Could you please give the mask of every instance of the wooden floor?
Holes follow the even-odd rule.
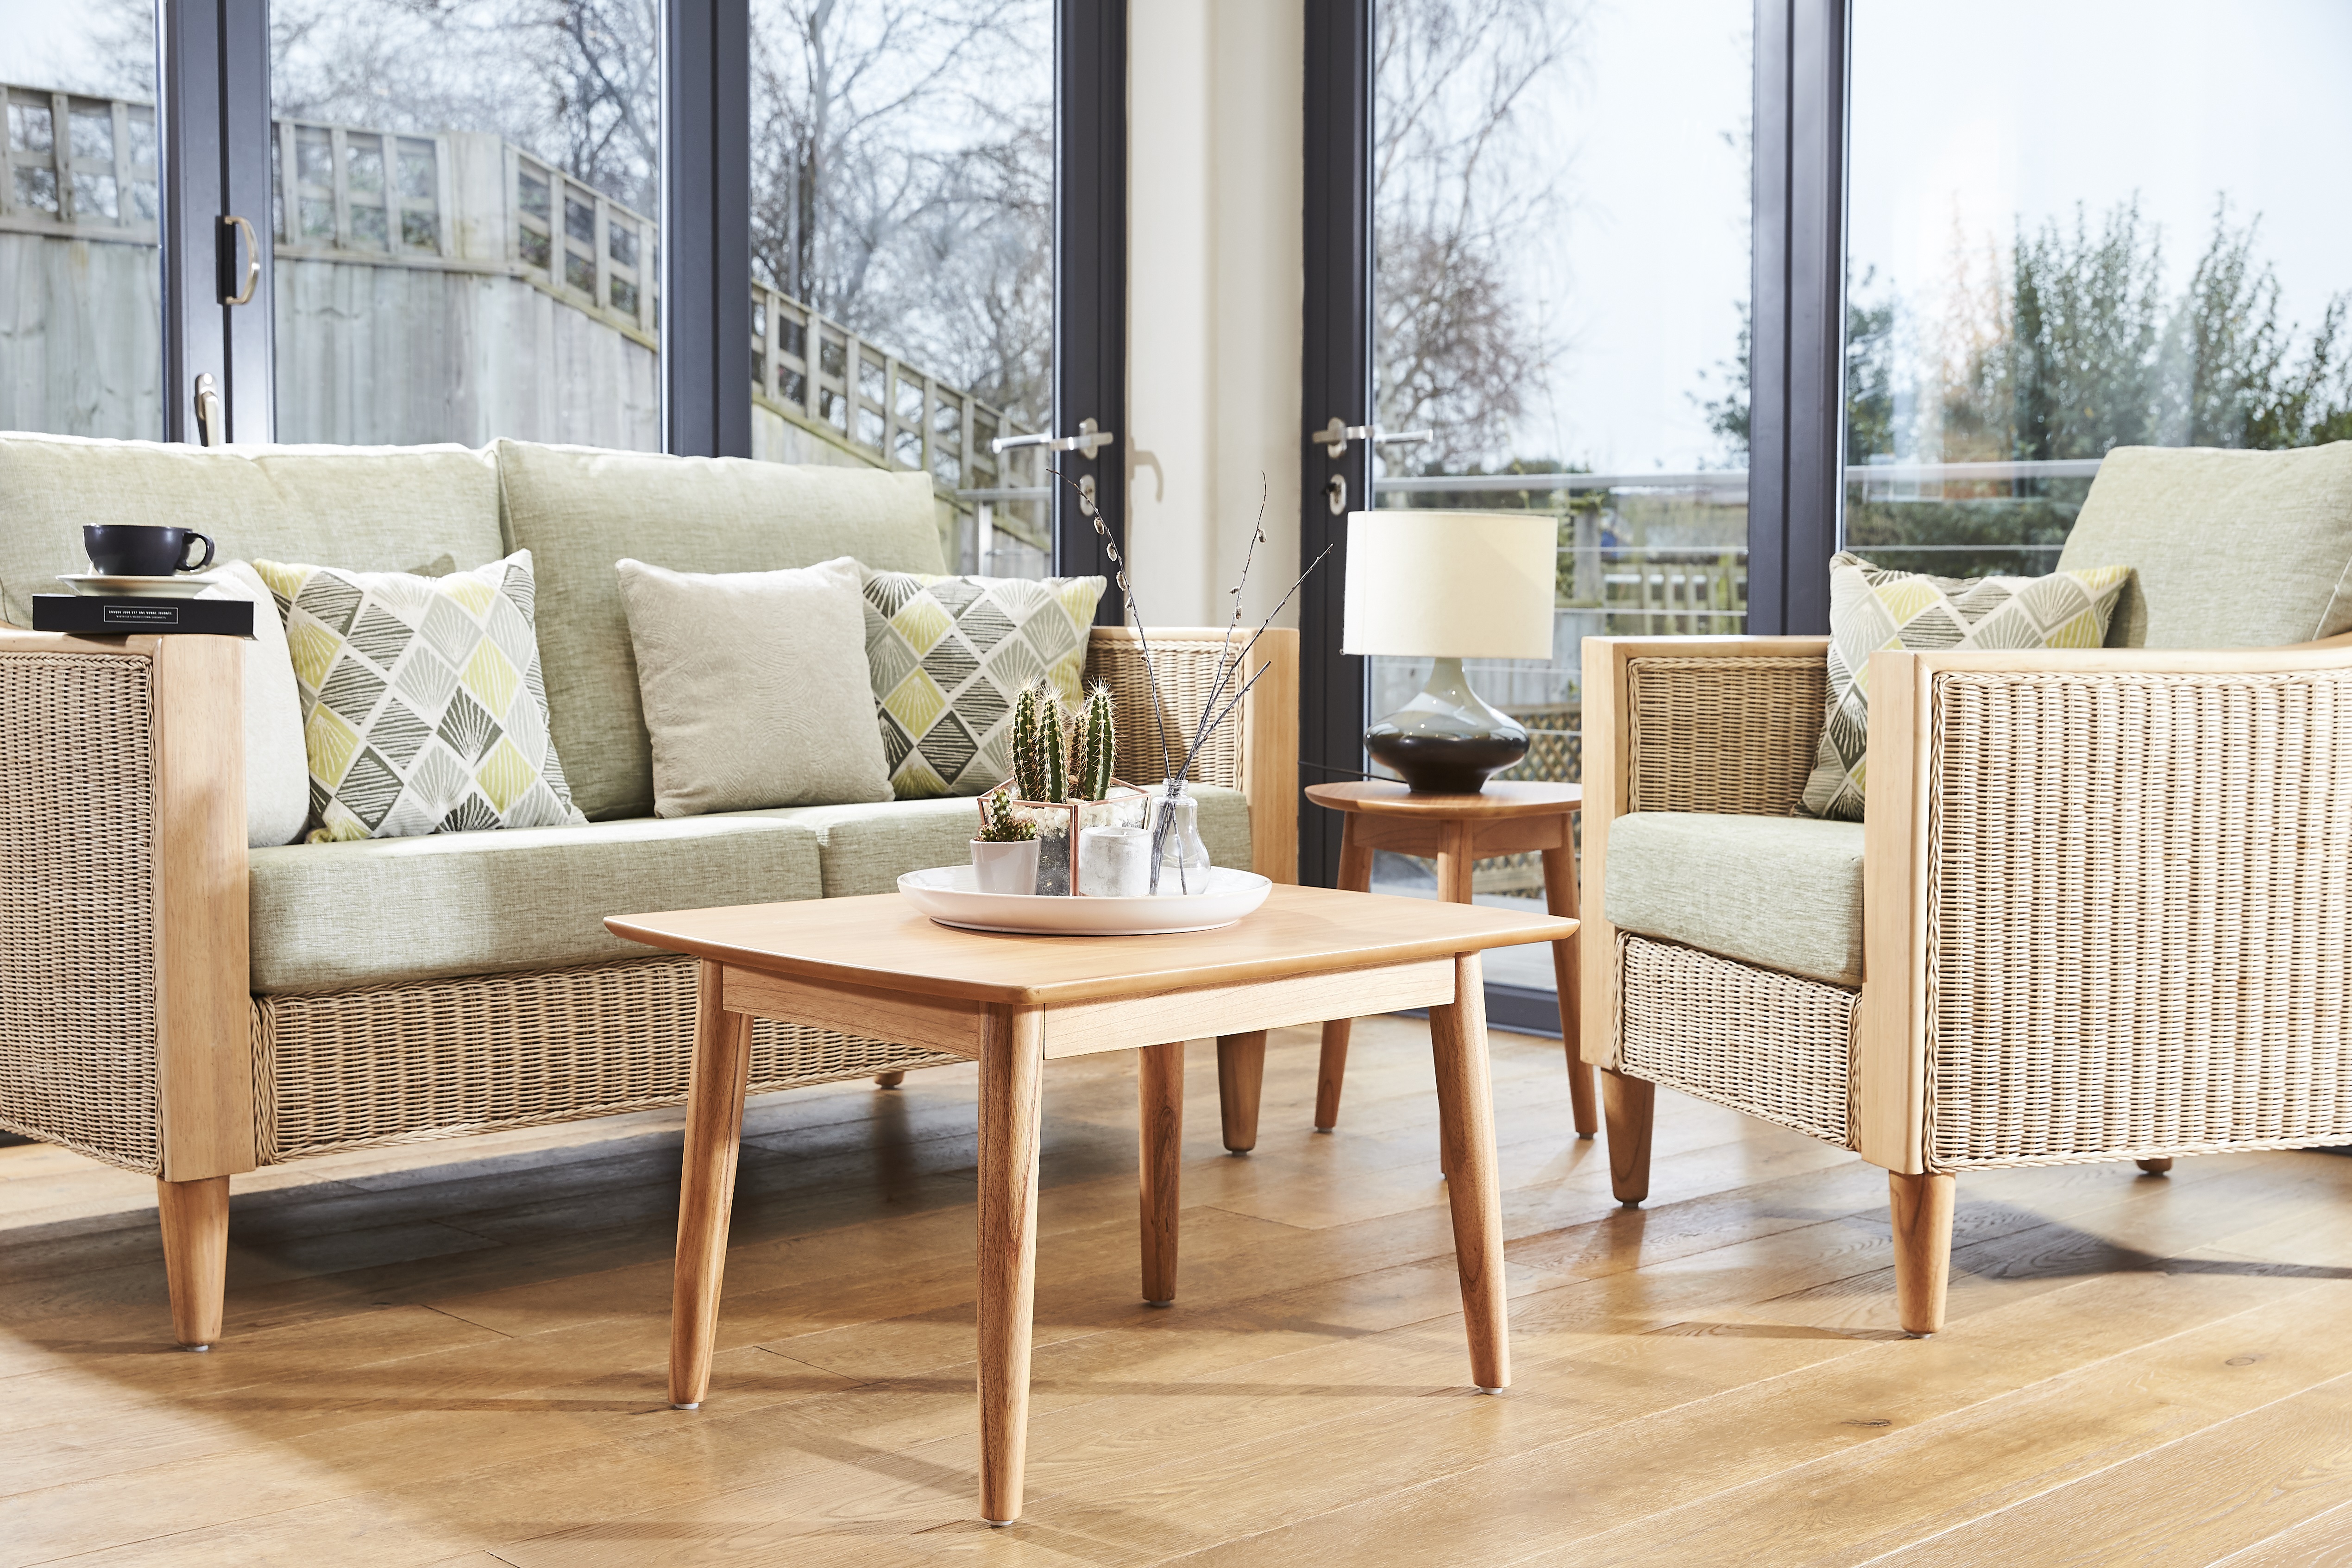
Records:
[[[1220,1153],[1212,1048],[1190,1053],[1182,1288],[1170,1311],[1138,1300],[1133,1058],[1086,1058],[1048,1068],[1028,1515],[1011,1531],[978,1524],[971,1275],[974,1077],[968,1068],[769,1098],[751,1107],[713,1395],[699,1414],[669,1411],[662,1391],[679,1118],[673,1112],[313,1163],[236,1182],[226,1340],[206,1356],[171,1352],[151,1184],[43,1147],[0,1150],[0,1563],[622,1565],[725,1563],[1356,1564],[2352,1563],[2352,1159],[2284,1153],[2184,1162],[2168,1180],[2113,1165],[1993,1173],[1962,1182],[1949,1331],[1926,1343],[1895,1334],[1883,1174],[1832,1149],[1662,1094],[1651,1207],[1614,1209],[1600,1146],[1572,1141],[1557,1043],[1496,1036],[1496,1077],[1512,1272],[1516,1384],[1499,1399],[1470,1393],[1442,1192],[1425,1031],[1387,1019],[1360,1026],[1340,1132],[1310,1133],[1315,1046],[1303,1031],[1276,1037],[1258,1153]]]

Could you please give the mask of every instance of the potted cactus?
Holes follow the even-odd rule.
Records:
[[[970,842],[978,890],[987,893],[1034,894],[1036,889],[1039,845],[1034,824],[1011,815],[1009,791],[1002,786],[980,797],[981,832]]]
[[[1022,690],[1015,700],[1012,745],[1015,776],[982,798],[984,821],[991,797],[1005,795],[1003,809],[1010,819],[1029,826],[1037,837],[1036,893],[1060,896],[1077,892],[1074,850],[1083,827],[1100,826],[1143,826],[1146,795],[1116,777],[1116,726],[1112,693],[1100,684],[1087,695],[1076,715],[1067,715],[1052,689],[1042,683]]]

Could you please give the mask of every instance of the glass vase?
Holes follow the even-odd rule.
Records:
[[[1197,827],[1197,800],[1180,787],[1173,792],[1164,791],[1150,795],[1152,833],[1160,854],[1153,868],[1151,891],[1155,894],[1193,895],[1206,892],[1211,858]]]

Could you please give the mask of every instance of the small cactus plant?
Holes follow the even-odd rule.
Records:
[[[1063,803],[1068,799],[1068,748],[1062,709],[1050,689],[1040,685],[1023,689],[1016,700],[1013,742],[1016,790],[1024,800],[1045,803]]]
[[[1112,693],[1107,683],[1098,683],[1088,694],[1073,725],[1070,793],[1073,799],[1097,801],[1107,797],[1114,777],[1116,763],[1116,738]]]
[[[1003,785],[981,797],[980,807],[982,828],[977,837],[982,842],[999,843],[1028,841],[1036,838],[1036,828],[1034,823],[1012,816],[1010,791]]]

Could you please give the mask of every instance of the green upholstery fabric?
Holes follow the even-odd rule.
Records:
[[[2175,649],[2275,647],[2312,640],[2352,629],[2352,441],[2276,452],[2190,448],[2119,447],[2107,454],[2059,559],[2061,570],[2120,565],[2136,569],[2109,626],[2107,646]]]
[[[488,973],[550,969],[651,954],[604,931],[605,915],[815,898],[821,887],[817,834],[792,823],[737,816],[625,822],[262,848],[251,852],[251,976],[256,993],[279,994]]]
[[[1848,986],[1862,984],[1864,827],[1857,822],[1717,814],[1661,812],[1620,816],[1608,828],[1604,900],[1606,918],[1620,928],[1702,949],[1728,958]]]
[[[972,797],[941,797],[880,804],[790,808],[739,816],[782,820],[814,832],[821,840],[824,895],[830,898],[896,891],[898,878],[907,871],[970,862],[970,841],[978,825],[977,804]],[[1248,869],[1252,859],[1247,797],[1233,788],[1195,785],[1199,827],[1215,866]],[[736,820],[733,816],[699,820]]]
[[[58,574],[89,571],[79,529],[93,521],[190,526],[215,539],[217,563],[236,559],[320,562],[354,570],[414,572],[447,558],[441,570],[475,567],[502,556],[496,466],[489,454],[451,446],[394,448],[238,447],[208,450],[184,445],[13,434],[0,437],[0,616],[18,626],[30,625],[30,594],[58,590]]]
[[[846,554],[879,569],[938,574],[944,569],[931,483],[924,473],[780,465],[737,458],[687,458],[500,440],[495,448],[509,547],[531,550],[539,585],[538,628],[553,738],[578,806],[593,820],[644,816],[655,808],[651,752],[616,568],[624,557],[685,573],[737,573],[806,567]]]

